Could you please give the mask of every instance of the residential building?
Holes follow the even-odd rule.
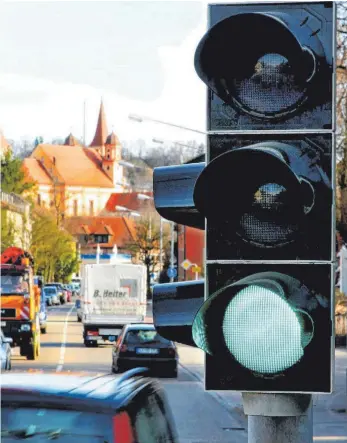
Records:
[[[74,236],[79,246],[82,264],[96,263],[97,250],[99,246],[101,262],[109,262],[115,258],[119,261],[131,261],[131,254],[126,246],[134,240],[136,234],[134,221],[127,217],[98,217],[86,216],[84,217],[71,217],[65,220],[64,225],[67,230]]]
[[[20,247],[26,250],[30,249],[31,232],[32,228],[30,214],[30,203],[29,203],[18,195],[12,193],[10,194],[0,191],[1,209],[1,249],[3,249],[7,246],[13,246]]]
[[[0,158],[3,158],[6,154],[8,152],[12,151],[12,148],[10,144],[5,138],[2,132],[0,130]]]

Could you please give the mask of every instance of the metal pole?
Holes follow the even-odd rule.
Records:
[[[248,443],[313,443],[313,422],[312,395],[308,394],[284,394],[242,393],[244,409],[245,414],[248,415]]]
[[[97,244],[96,255],[96,264],[99,264],[100,258],[100,246],[101,245]]]
[[[163,272],[162,271],[162,259],[163,241],[163,221],[161,216],[160,218],[160,244],[159,261],[159,273]]]
[[[173,222],[171,222],[171,252],[170,263],[170,267],[173,268],[174,266],[174,227],[175,223]],[[172,282],[174,281],[174,277],[170,277],[170,282]]]

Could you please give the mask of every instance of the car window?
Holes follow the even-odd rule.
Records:
[[[55,294],[56,292],[56,288],[52,287],[45,287],[44,289],[44,293],[47,294]]]
[[[127,332],[126,337],[125,335],[124,343],[129,344],[136,344],[157,343],[161,343],[170,345],[171,342],[162,337],[154,330],[148,330],[140,329],[138,330],[131,330]]]
[[[159,405],[157,395],[151,393],[145,400],[141,407],[137,412],[135,418],[135,431],[138,443],[166,443],[173,442],[172,434],[162,406]]]
[[[79,442],[88,443],[102,443],[107,439],[104,431],[110,428],[109,417],[108,415],[70,410],[47,409],[43,408],[41,409],[25,407],[18,407],[2,405],[1,412],[1,426],[2,442],[7,442],[18,441],[17,436],[20,436],[20,432],[24,433],[29,428],[33,429],[33,434],[29,440],[34,443],[50,441],[55,438],[61,443]]]

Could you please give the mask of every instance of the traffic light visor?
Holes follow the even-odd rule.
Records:
[[[216,291],[204,304],[194,319],[193,328],[193,338],[196,344],[207,353],[211,355],[229,355],[244,368],[264,376],[268,375],[273,376],[292,367],[302,359],[306,347],[312,339],[314,334],[314,322],[308,311],[302,308],[298,302],[298,294],[303,292],[302,286],[297,280],[285,275],[273,273],[256,274]]]
[[[297,111],[306,100],[308,96],[307,89],[317,69],[317,58],[315,52],[324,53],[319,40],[315,37],[310,36],[311,31],[306,24],[288,27],[289,17],[284,18],[275,14],[265,13],[240,13],[232,16],[219,22],[206,33],[197,48],[195,56],[195,68],[198,75],[208,86],[211,90],[227,103],[232,105],[241,111],[258,118],[271,120],[283,118]],[[306,46],[305,42],[310,42],[312,47]]]
[[[308,186],[306,182],[302,182],[288,165],[280,152],[265,145],[261,149],[251,147],[238,149],[222,154],[209,163],[197,180],[194,191],[194,200],[197,208],[211,223],[223,225],[227,230],[235,232],[243,240],[259,247],[270,248],[281,246],[294,241],[299,230],[300,220],[304,213],[307,206],[312,205],[313,194],[307,191]]]

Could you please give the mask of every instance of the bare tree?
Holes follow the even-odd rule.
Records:
[[[148,212],[141,217],[136,223],[134,240],[128,242],[125,246],[125,248],[134,254],[134,261],[142,263],[146,266],[147,272],[147,298],[151,299],[151,287],[150,289],[151,274],[157,271],[160,260],[160,238],[159,219],[158,215],[150,212]],[[168,242],[168,236],[165,231],[163,234],[163,247],[165,250]]]

